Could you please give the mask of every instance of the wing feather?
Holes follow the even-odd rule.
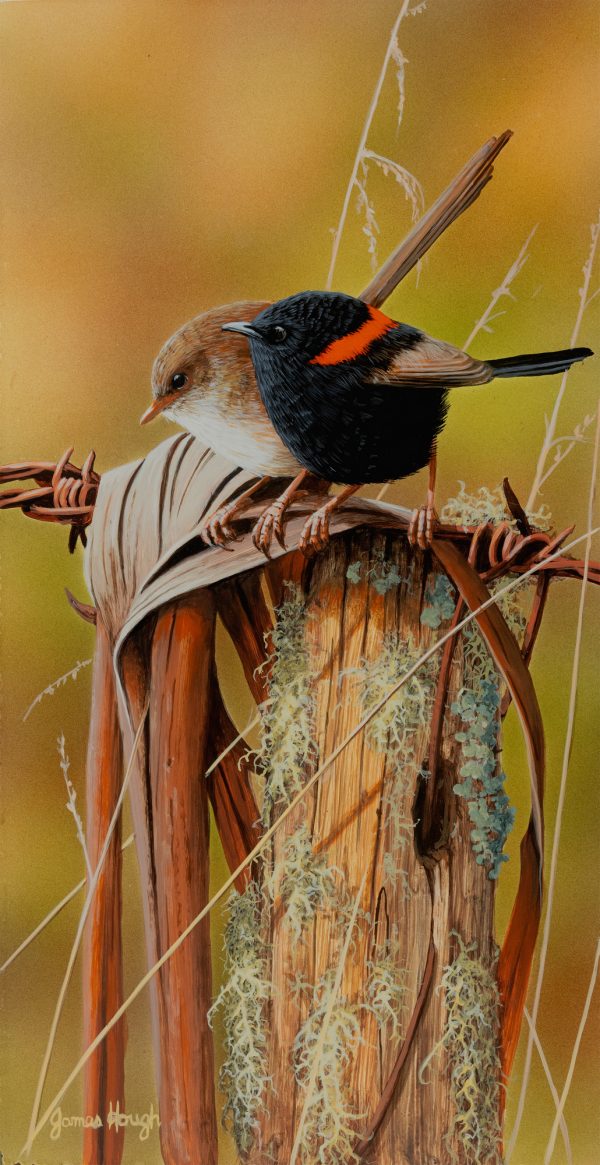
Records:
[[[427,387],[439,388],[485,384],[492,380],[494,374],[490,365],[475,358],[447,343],[425,336],[414,346],[399,350],[385,370],[374,370],[366,382],[376,385]]]

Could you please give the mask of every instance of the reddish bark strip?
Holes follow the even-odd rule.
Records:
[[[262,592],[260,576],[256,571],[220,585],[216,593],[219,615],[235,646],[240,657],[247,683],[254,698],[259,704],[267,695],[267,682],[266,669],[260,670],[267,658],[265,635],[272,629],[272,619]]]
[[[508,1081],[518,1044],[532,963],[540,924],[542,902],[539,875],[539,855],[533,821],[531,818],[520,847],[520,875],[518,889],[507,930],[503,942],[498,965],[498,984],[503,1007],[501,1038],[501,1060],[504,1079]],[[501,1093],[503,1105],[505,1101],[505,1089]]]
[[[242,739],[233,747],[207,779],[207,788],[226,861],[231,871],[237,868],[257,843],[260,837],[259,811],[248,778],[249,765],[244,759],[248,747]],[[215,702],[214,717],[214,735],[211,747],[217,756],[227,748],[236,735],[235,729],[227,713],[215,680],[213,696]],[[247,867],[236,881],[236,889],[242,894],[252,876],[252,867]]]
[[[150,645],[150,701],[145,744],[132,783],[132,806],[142,886],[148,961],[152,965],[207,903],[209,879],[208,840],[208,787],[202,776],[211,758],[207,750],[211,724],[215,607],[212,594],[203,591],[160,610]],[[206,1017],[211,1001],[210,923],[206,917],[150,984],[159,1103],[161,1149],[165,1165],[217,1165],[217,1152],[212,1035]],[[143,708],[146,679],[144,663],[134,645],[124,658],[124,679],[135,725]]]
[[[119,820],[115,828],[96,889],[83,940],[83,1046],[87,1047],[122,1003],[123,996],[121,914],[121,824]],[[123,774],[121,737],[119,728],[110,643],[101,619],[97,622],[96,645],[93,669],[92,707],[88,744],[86,774],[86,840],[92,869],[96,866],[119,793]],[[101,1116],[102,1128],[84,1130],[83,1159],[87,1165],[119,1165],[123,1154],[124,1131],[106,1126],[109,1106],[118,1103],[124,1110],[124,1059],[126,1039],[126,1021],[124,1017],[112,1030],[87,1063],[84,1071],[83,1114]]]

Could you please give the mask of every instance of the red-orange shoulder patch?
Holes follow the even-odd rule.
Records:
[[[358,329],[332,342],[319,354],[310,360],[310,364],[327,365],[333,365],[347,361],[365,353],[374,341],[396,326],[395,322],[377,309],[368,305],[368,318]]]

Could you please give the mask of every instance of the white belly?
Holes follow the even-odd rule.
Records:
[[[215,451],[236,465],[261,476],[295,476],[302,467],[280,439],[264,413],[255,408],[251,420],[247,415],[243,418],[230,408],[225,418],[212,406],[209,398],[202,398],[183,402],[175,408],[165,410],[166,414]]]

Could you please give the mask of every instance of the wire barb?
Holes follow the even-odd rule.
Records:
[[[70,525],[68,551],[73,554],[79,538],[85,547],[87,540],[85,530],[92,520],[94,508],[101,476],[94,470],[95,451],[91,450],[80,469],[70,461],[74,448],[70,446],[56,462],[28,461],[0,467],[0,485],[23,481],[32,477],[37,487],[6,489],[0,493],[0,509],[20,508],[26,516],[41,521]]]

